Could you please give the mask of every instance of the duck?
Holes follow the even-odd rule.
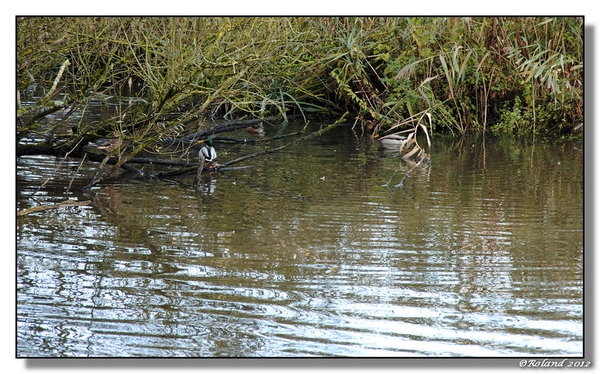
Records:
[[[387,135],[383,137],[379,138],[379,142],[385,147],[391,149],[399,149],[402,144],[406,141],[406,137],[396,134],[390,134],[392,135]]]
[[[114,150],[118,148],[122,145],[122,141],[119,132],[114,132],[111,134],[111,138],[105,138],[100,140],[95,144],[91,144],[85,147],[94,154],[98,151],[104,154],[108,155],[112,154]]]
[[[105,154],[110,154],[117,148],[122,144],[122,140],[119,138],[116,138],[112,139],[105,139],[99,144],[95,148]]]
[[[209,167],[213,167],[216,166],[216,162],[217,154],[215,150],[212,146],[212,139],[208,138],[207,142],[206,140],[207,145],[204,145],[199,152],[199,159],[202,164],[207,163]]]
[[[196,176],[194,182],[194,186],[196,187],[199,185],[202,173],[205,163],[208,163],[208,168],[213,168],[216,166],[216,162],[217,154],[215,150],[212,146],[212,139],[208,138],[205,145],[200,149],[199,154],[199,164]]]
[[[264,132],[263,122],[260,122],[257,124],[247,128],[247,131],[251,134],[257,135],[261,135],[265,133]]]

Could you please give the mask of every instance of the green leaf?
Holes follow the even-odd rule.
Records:
[[[536,25],[536,27],[538,27],[550,22],[551,22],[555,19],[554,18],[550,18],[548,19],[547,19]]]
[[[439,57],[448,82],[450,91],[452,96],[454,96],[453,89],[453,85],[452,80],[450,77],[449,71],[444,58],[443,55],[440,55]]]
[[[537,71],[534,76],[534,78],[538,78],[544,71],[546,67],[545,65],[542,65]]]
[[[467,64],[472,53],[472,51],[469,51],[469,52],[465,57],[458,75],[460,77],[460,81],[463,81],[464,79],[464,75],[466,68]]]

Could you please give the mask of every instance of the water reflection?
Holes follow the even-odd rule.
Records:
[[[434,140],[432,163],[416,169],[405,182],[405,190],[384,186],[396,172],[392,186],[412,167],[375,144],[353,139],[349,129],[341,129],[304,147],[252,160],[253,169],[219,173],[203,180],[198,190],[192,187],[193,176],[175,183],[124,178],[118,175],[92,191],[93,206],[43,212],[19,218],[17,253],[17,334],[18,356],[479,356],[582,355],[582,302],[583,192],[582,157],[571,141],[560,145],[511,139],[494,139],[463,144],[441,138]],[[91,197],[78,192],[87,180],[74,180],[71,189],[66,188],[78,164],[75,160],[58,166],[52,158],[21,157],[18,161],[18,209],[35,204],[28,196],[52,173],[69,177],[53,178],[33,196],[42,203]],[[256,151],[250,146],[229,150],[228,156]]]

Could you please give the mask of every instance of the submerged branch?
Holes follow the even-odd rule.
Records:
[[[90,205],[91,204],[90,200],[77,202],[72,200],[67,200],[58,204],[50,205],[42,205],[22,210],[17,212],[17,217],[26,215],[37,212],[53,209],[58,209],[66,207],[70,207]]]
[[[421,164],[424,159],[422,157],[406,174],[402,179],[399,184],[398,184],[393,187],[401,187],[401,189],[404,185],[404,182],[417,167]]]

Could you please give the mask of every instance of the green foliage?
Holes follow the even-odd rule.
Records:
[[[523,109],[521,105],[521,100],[517,97],[511,107],[509,102],[499,111],[500,117],[497,123],[491,127],[492,132],[497,135],[500,134],[512,134],[523,126],[525,125],[525,119],[523,113]]]
[[[247,116],[287,115],[293,113],[351,113],[371,131],[377,133],[402,123],[409,127],[418,123],[405,120],[426,112],[433,116],[430,131],[464,134],[471,131],[492,131],[496,133],[525,133],[568,132],[583,121],[583,22],[581,18],[441,17],[260,18],[252,17],[18,17],[17,22],[17,91],[23,105],[18,109],[19,135],[36,130],[36,123],[53,110],[70,108],[69,116],[81,113],[92,103],[111,98],[124,103],[114,116],[82,129],[66,142],[55,137],[55,127],[45,134],[48,143],[68,149],[77,145],[87,135],[122,131],[125,137],[145,146],[160,138],[180,136],[198,130],[206,116],[214,119]],[[70,64],[61,76],[59,72],[67,60]]]
[[[384,82],[389,86],[389,102],[396,102],[395,110],[400,110],[404,116],[426,108],[452,132],[485,131],[489,123],[494,125],[494,132],[550,132],[570,130],[582,120],[582,19],[569,17],[556,19],[522,18],[441,18],[408,19],[402,30],[401,53],[395,58],[391,55]]]

